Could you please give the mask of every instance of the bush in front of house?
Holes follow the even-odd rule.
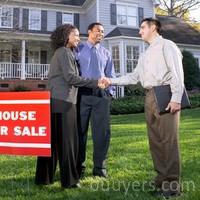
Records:
[[[124,87],[124,95],[127,96],[145,96],[145,90],[141,85],[139,82],[138,84],[134,85],[129,85]]]
[[[120,98],[116,99],[113,99],[111,102],[111,114],[115,115],[122,114],[128,114],[139,113],[144,112],[144,103],[145,97],[143,96],[128,96]],[[200,93],[195,93],[197,94],[190,94],[189,97],[192,108],[200,107]]]
[[[200,72],[199,65],[197,61],[192,54],[188,51],[183,50],[185,51],[182,52],[183,56],[183,61],[184,79],[185,85],[187,90],[192,90],[192,89],[200,87]]]
[[[192,108],[200,107],[200,93],[195,93],[197,94],[190,94],[189,97]]]
[[[120,98],[116,99],[113,99],[111,102],[111,114],[115,115],[120,114],[126,114],[139,113],[144,112],[144,96],[128,96]]]
[[[23,85],[17,85],[19,86],[15,86],[13,90],[13,91],[17,92],[24,91],[31,91],[31,89]]]

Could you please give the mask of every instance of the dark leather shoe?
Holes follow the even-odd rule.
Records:
[[[157,191],[155,194],[155,196],[160,198],[161,197],[165,198],[166,199],[175,198],[181,195],[182,194],[178,191],[165,191],[159,190],[161,191]]]
[[[100,168],[94,168],[93,171],[93,176],[96,176],[106,178],[108,177],[106,169],[102,168],[104,169]]]

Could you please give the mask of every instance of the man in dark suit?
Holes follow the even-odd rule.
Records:
[[[107,174],[105,162],[109,146],[110,138],[110,98],[113,94],[114,91],[112,86],[108,89],[91,89],[84,87],[79,89],[78,118],[79,124],[79,167],[80,175],[83,175],[85,169],[86,149],[87,135],[90,118],[91,122],[93,145],[94,149],[93,156],[94,167],[93,168],[93,176],[107,177]],[[80,72],[82,77],[89,78],[98,79],[105,76],[110,77],[115,77],[114,67],[110,53],[107,49],[100,45],[100,43],[104,36],[104,29],[102,24],[98,23],[91,23],[88,28],[88,40],[84,43],[80,44],[77,50],[76,58],[80,66]]]

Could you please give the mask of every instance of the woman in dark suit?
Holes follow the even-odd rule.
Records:
[[[61,184],[62,187],[67,188],[80,187],[79,182],[79,176],[77,170],[78,142],[76,109],[77,87],[84,86],[92,88],[98,87],[98,81],[80,77],[78,69],[73,52],[73,49],[79,44],[79,30],[73,25],[66,24],[58,27],[51,35],[51,42],[54,53],[50,64],[49,79],[48,85],[51,95],[51,145],[52,153],[51,157],[38,157],[37,162],[35,181],[36,184],[48,184],[53,183],[58,159],[59,160]]]

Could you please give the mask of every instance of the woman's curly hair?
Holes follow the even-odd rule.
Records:
[[[68,42],[69,38],[69,34],[75,29],[77,29],[77,27],[70,24],[64,24],[59,26],[53,31],[53,32],[50,37],[51,41],[51,46],[54,51],[58,48],[61,47],[66,46]]]

